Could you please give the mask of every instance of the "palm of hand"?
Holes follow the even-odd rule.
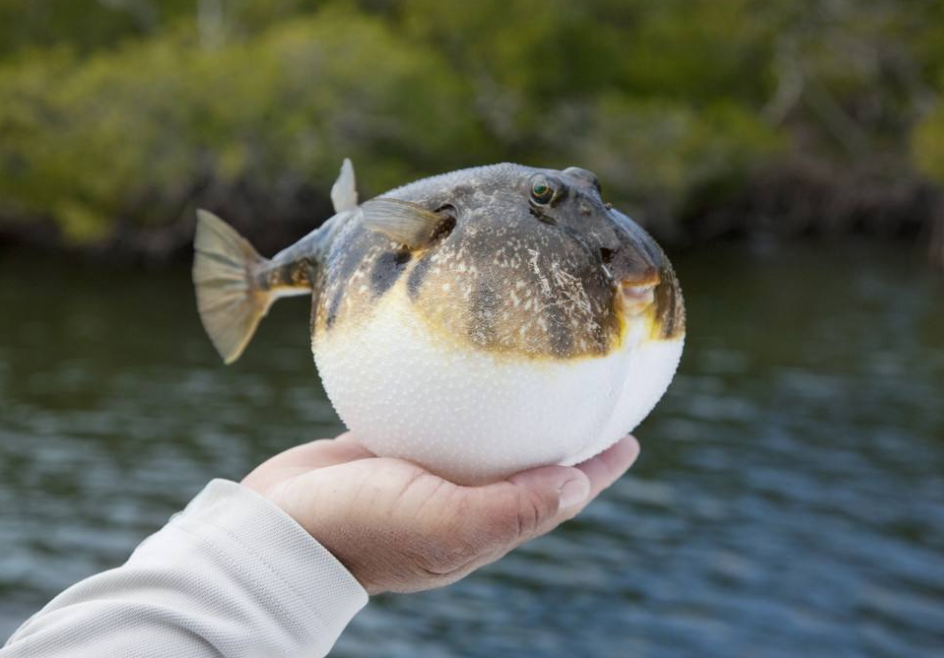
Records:
[[[288,450],[267,461],[247,476],[242,484],[262,494],[284,510],[345,565],[369,593],[418,591],[452,583],[479,567],[496,560],[526,541],[543,534],[572,517],[628,469],[639,453],[638,443],[629,436],[602,454],[576,467],[548,466],[525,471],[500,482],[474,487],[455,485],[408,461],[378,457],[359,444],[349,433],[336,439],[317,441]]]

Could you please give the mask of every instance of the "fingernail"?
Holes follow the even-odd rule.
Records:
[[[588,479],[584,477],[577,477],[565,482],[560,489],[560,509],[566,509],[582,503],[586,501],[590,493],[590,484]]]

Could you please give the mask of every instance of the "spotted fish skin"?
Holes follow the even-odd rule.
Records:
[[[604,356],[621,347],[629,324],[644,323],[651,340],[676,340],[685,335],[685,310],[677,279],[664,252],[644,230],[601,198],[599,182],[591,172],[574,166],[560,171],[507,163],[462,170],[417,181],[358,205],[352,167],[347,160],[331,195],[339,210],[323,226],[270,259],[263,258],[229,226],[209,213],[199,213],[194,277],[201,319],[216,347],[227,363],[237,359],[275,298],[310,293],[313,297],[312,342],[330,333],[348,331],[373,317],[382,299],[396,289],[404,288],[410,314],[430,332],[463,348],[471,348],[510,358],[565,360]]]
[[[620,281],[659,277],[654,304],[646,313],[654,338],[672,340],[684,333],[684,312],[678,284],[667,258],[655,242],[636,225],[631,233],[624,226],[631,221],[603,203],[594,175],[574,168],[562,171],[535,169],[513,164],[502,164],[454,172],[427,179],[388,192],[380,197],[401,200],[443,215],[443,223],[426,246],[412,250],[365,226],[356,215],[340,230],[323,263],[323,289],[315,292],[313,338],[367,321],[382,298],[396,286],[404,286],[416,316],[429,330],[458,343],[513,358],[566,359],[602,356],[619,347],[628,321],[616,290]],[[555,186],[557,197],[553,204],[537,205],[530,196],[535,176],[543,176]]]

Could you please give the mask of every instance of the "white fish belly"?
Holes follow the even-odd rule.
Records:
[[[683,349],[683,340],[661,341],[643,340],[644,326],[629,328],[622,348],[604,357],[559,361],[519,358],[462,347],[432,332],[417,318],[399,285],[384,295],[372,318],[353,327],[343,326],[315,337],[313,352],[326,392],[343,422],[371,450],[381,456],[409,459],[454,482],[471,484],[497,480],[524,469],[542,465],[579,463],[608,448],[645,418],[665,392],[674,375]]]

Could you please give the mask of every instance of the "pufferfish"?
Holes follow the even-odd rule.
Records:
[[[312,295],[311,336],[314,359],[329,398],[342,421],[374,454],[410,460],[458,484],[479,484],[539,465],[575,465],[610,447],[648,415],[669,386],[683,352],[685,312],[678,280],[664,251],[639,225],[604,201],[596,175],[576,166],[557,171],[506,163],[460,170],[416,181],[358,205],[353,168],[347,159],[331,192],[336,214],[306,237],[267,260],[233,229],[209,212],[199,211],[193,272],[199,313],[208,335],[226,364],[238,359],[270,306],[278,297]]]

